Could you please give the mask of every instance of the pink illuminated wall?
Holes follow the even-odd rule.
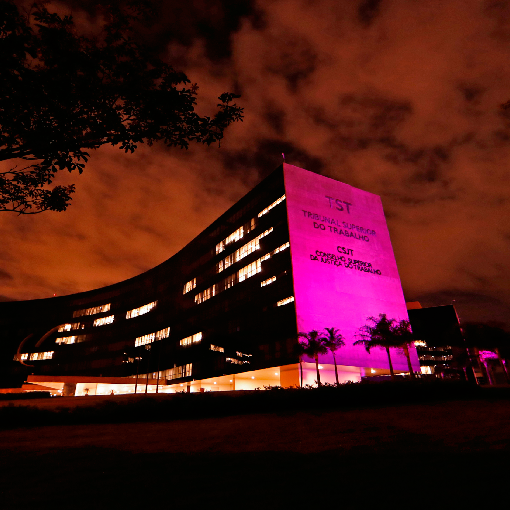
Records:
[[[353,346],[357,330],[366,323],[367,316],[385,313],[391,318],[408,319],[406,306],[380,197],[337,181],[288,164],[284,164],[284,173],[294,284],[298,331],[320,330],[326,327],[336,326],[346,338],[346,346],[337,351],[337,363],[350,366],[377,368],[389,368],[385,349],[374,348],[369,355],[363,346]],[[407,362],[404,355],[392,349],[392,362],[395,369],[407,371]],[[411,357],[414,369],[419,370],[419,362],[414,348]],[[331,354],[320,358],[322,363],[332,363]]]

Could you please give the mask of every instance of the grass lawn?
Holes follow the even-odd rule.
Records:
[[[0,509],[46,508],[91,509],[114,508],[231,508],[256,509],[321,507],[332,508],[467,508],[508,506],[507,486],[510,445],[510,401],[506,399],[477,399],[340,410],[332,409],[263,413],[157,422],[105,423],[44,426],[3,430],[0,434],[1,482]]]

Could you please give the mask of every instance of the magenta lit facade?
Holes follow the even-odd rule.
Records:
[[[405,301],[380,197],[326,177],[318,175],[292,165],[284,164],[284,177],[294,284],[297,330],[303,332],[333,326],[340,329],[347,344],[336,353],[337,363],[349,367],[359,367],[363,376],[363,369],[389,369],[386,350],[375,348],[368,354],[363,346],[353,346],[358,329],[365,324],[368,316],[377,316],[382,313],[399,320],[408,318]],[[392,349],[392,362],[395,370],[407,371],[407,358],[397,349]],[[412,367],[419,371],[418,358],[414,347],[411,353]],[[333,364],[332,355],[320,356],[321,363]]]

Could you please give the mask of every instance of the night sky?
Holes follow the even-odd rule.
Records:
[[[228,2],[191,0],[156,4],[158,22],[143,35],[159,54],[199,84],[199,113],[210,113],[218,95],[227,90],[243,94],[238,103],[245,108],[245,121],[229,128],[220,147],[193,146],[188,150],[141,146],[132,156],[110,146],[95,151],[83,175],[63,175],[62,182],[74,182],[78,188],[70,208],[64,213],[48,212],[33,216],[0,213],[0,300],[41,298],[84,291],[128,279],[168,259],[281,163],[283,151],[287,162],[381,195],[407,302],[418,300],[425,306],[455,303],[462,321],[504,321],[510,327],[510,181],[510,115],[499,108],[510,96],[510,2],[463,0],[341,0]],[[72,12],[83,30],[92,30],[99,21],[81,8],[94,2],[51,2],[61,12]]]

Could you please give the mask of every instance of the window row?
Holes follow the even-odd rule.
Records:
[[[114,321],[114,315],[110,315],[110,316],[99,318],[94,320],[93,325],[94,327],[108,324],[112,324]]]
[[[142,374],[138,374],[138,378],[140,381],[148,377],[150,379],[165,379],[169,380],[186,377],[190,377],[192,374],[192,364],[191,363],[181,366],[176,366],[172,368],[156,372]],[[136,375],[130,376],[133,378],[137,377]]]
[[[62,325],[58,327],[58,332],[67,332],[73,330],[80,329],[84,329],[85,325],[78,322],[79,323],[67,323]]]
[[[210,350],[213,351],[220,352],[224,352],[224,348],[222,347],[211,344],[210,346]]]
[[[235,358],[227,357],[225,360],[227,363],[238,364],[238,365],[249,364],[250,362],[246,360],[239,360]]]
[[[255,251],[260,249],[260,239],[266,236],[273,231],[273,226],[251,241],[247,243],[241,247],[233,253],[217,263],[216,268],[216,272],[219,273],[226,269],[236,262],[244,258]]]
[[[267,286],[268,285],[272,283],[276,280],[276,276],[273,276],[261,282],[261,287]]]
[[[249,222],[242,226],[237,229],[223,240],[216,245],[216,255],[222,252],[228,244],[235,242],[244,237],[244,235],[248,233],[254,229],[256,225],[256,221],[253,217]]]
[[[194,278],[186,283],[184,286],[183,290],[183,294],[185,294],[191,291],[196,288],[196,278]]]
[[[78,310],[73,312],[73,317],[78,317],[86,315],[92,315],[109,311],[110,309],[111,304],[110,303],[108,304],[102,305],[86,309]]]
[[[195,295],[195,303],[199,304],[213,297],[220,292],[229,288],[239,282],[241,282],[262,271],[261,265],[263,261],[267,260],[276,254],[286,249],[291,245],[287,242],[269,253],[264,255],[255,261],[240,269],[235,273],[216,284]]]
[[[286,195],[284,195],[278,199],[260,212],[258,215],[259,218],[267,213],[272,209],[278,205],[286,199]]]
[[[78,336],[74,336],[62,337],[56,338],[55,343],[58,344],[72,344],[82,342],[86,340],[86,335],[76,335]]]
[[[199,343],[202,339],[202,332],[199,332],[195,334],[184,338],[180,340],[180,345],[183,346],[190,345],[194,343]]]
[[[15,361],[38,360],[44,360],[53,358],[54,352],[55,351],[45,351],[47,352],[24,353],[23,353],[19,355],[15,355],[14,359]]]
[[[138,316],[143,315],[149,312],[156,307],[157,303],[157,301],[156,301],[149,303],[137,308],[130,310],[126,313],[126,319],[134,318]]]
[[[179,366],[163,371],[162,377],[168,380],[176,379],[181,378],[187,377],[191,377],[192,373],[192,364],[190,363],[185,365]]]
[[[283,306],[292,302],[294,302],[294,296],[290,296],[277,302],[277,306]]]
[[[170,333],[170,326],[159,331],[141,336],[135,339],[135,347],[149,344],[155,341],[158,341],[165,338],[168,338]]]
[[[441,361],[450,360],[454,359],[452,355],[439,356],[429,355],[420,355],[419,358],[421,360],[430,360],[432,361],[437,360]]]

